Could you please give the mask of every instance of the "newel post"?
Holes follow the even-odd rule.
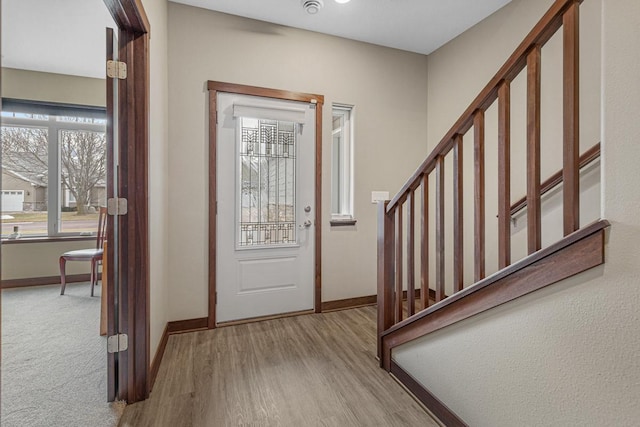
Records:
[[[392,326],[394,322],[393,301],[394,275],[395,212],[387,213],[387,208],[389,201],[378,202],[378,223],[377,252],[378,271],[377,272],[377,303],[378,325],[377,329],[378,343],[377,352],[381,365],[383,364],[381,334]]]

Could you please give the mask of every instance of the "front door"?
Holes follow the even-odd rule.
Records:
[[[217,224],[216,323],[314,309],[314,285],[315,147],[315,104],[219,92],[217,98]]]

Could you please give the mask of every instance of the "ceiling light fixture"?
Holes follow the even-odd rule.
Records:
[[[321,0],[302,0],[302,5],[306,12],[313,15],[318,13],[319,11],[323,6],[323,1]]]
[[[347,3],[351,0],[335,0],[336,3],[343,4]]]

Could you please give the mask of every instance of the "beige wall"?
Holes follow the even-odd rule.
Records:
[[[637,160],[640,156],[640,126],[638,122],[640,87],[637,77],[640,72],[640,4],[633,0],[602,0],[602,142],[603,146],[602,177],[603,216],[612,223],[606,246],[606,261],[604,265],[408,344],[395,353],[393,358],[468,423],[475,426],[549,425],[636,425],[640,415],[637,399],[640,394],[640,341],[637,303],[640,299],[638,258],[639,254],[640,220],[637,214],[640,204],[637,179]],[[594,1],[587,0],[582,4],[586,7]]]
[[[434,147],[507,59],[555,0],[540,0],[530,1],[514,0],[489,17],[429,55],[428,139],[430,148]],[[587,148],[598,142],[600,129],[598,106],[600,102],[600,61],[600,0],[587,0],[580,6],[581,26],[581,44],[585,47],[581,51],[581,132],[583,149]],[[548,172],[555,172],[560,166],[559,160],[554,163],[555,157],[550,150],[561,135],[561,65],[561,31],[542,48],[542,141],[547,143],[547,162],[542,163]],[[522,74],[512,84],[512,146],[517,149],[525,137],[525,103],[526,75]],[[497,118],[494,107],[487,114],[487,139],[493,136],[497,127]],[[519,159],[522,150],[518,150],[511,155]],[[514,196],[521,196],[519,189],[514,189]]]
[[[93,240],[64,242],[30,243],[11,243],[2,245],[2,280],[29,278],[38,277],[57,276],[60,274],[58,261],[61,254],[67,251],[95,247],[95,237]],[[88,274],[90,271],[90,265],[86,262],[68,262],[66,270],[66,274]]]
[[[32,71],[7,68],[2,68],[2,97],[30,100],[44,101],[93,106],[106,106],[106,95],[105,80],[101,79]]]
[[[167,61],[167,0],[143,0],[143,4],[151,25],[150,52],[150,128],[149,161],[149,254],[150,276],[150,358],[153,359],[168,319],[168,248],[169,220],[168,189],[168,107],[167,98],[168,94]]]
[[[169,157],[170,189],[169,225],[171,246],[169,254],[170,294],[170,320],[207,316],[207,277],[208,153],[206,80],[213,80],[325,95],[323,138],[322,235],[322,299],[326,301],[372,294],[376,293],[376,206],[370,203],[370,192],[375,189],[396,192],[426,154],[427,60],[425,56],[203,10],[169,2],[169,58],[170,138]],[[329,225],[330,195],[331,123],[331,102],[355,104],[355,206],[356,226],[331,229]]]
[[[6,68],[2,68],[2,97],[96,106],[105,106],[105,80],[99,79],[31,71]],[[58,261],[60,254],[70,250],[91,247],[92,242],[25,243],[3,245],[2,254],[2,279],[13,279],[52,276],[59,275]],[[69,263],[68,274],[89,273],[89,263]]]

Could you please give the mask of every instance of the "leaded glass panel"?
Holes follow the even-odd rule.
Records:
[[[296,223],[295,219],[296,205],[296,124],[292,122],[248,118],[240,116],[240,139],[239,144],[240,184],[239,247],[284,245],[296,243]]]

